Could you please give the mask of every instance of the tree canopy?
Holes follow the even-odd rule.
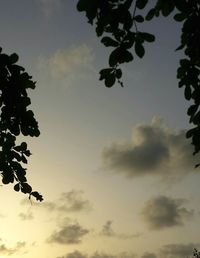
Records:
[[[38,137],[40,134],[37,121],[35,120],[33,111],[27,108],[32,103],[28,96],[27,89],[35,89],[35,83],[30,75],[25,70],[22,66],[17,65],[18,55],[16,54],[7,55],[3,53],[1,48],[0,51],[0,91],[1,89],[0,102],[1,111],[0,120],[0,144],[1,148],[0,155],[0,169],[2,177],[2,183],[4,184],[15,183],[14,190],[17,191],[21,191],[22,193],[29,194],[29,198],[33,195],[37,200],[42,201],[42,197],[37,191],[32,191],[32,187],[27,183],[26,174],[26,168],[23,167],[23,164],[27,164],[27,159],[31,154],[26,142],[23,142],[19,144],[16,142],[17,138],[21,135],[25,136]]]
[[[175,22],[182,23],[182,31],[179,45],[175,51],[182,51],[185,57],[181,59],[177,71],[178,86],[184,88],[184,96],[191,104],[187,112],[189,120],[193,127],[186,132],[186,137],[191,139],[194,149],[194,155],[200,152],[200,79],[199,81],[200,70],[200,0],[158,0],[156,1],[144,0],[79,0],[77,4],[78,11],[85,12],[88,22],[95,27],[97,37],[99,37],[104,46],[112,48],[108,61],[108,68],[103,68],[100,72],[100,78],[104,83],[106,87],[111,87],[117,82],[123,87],[121,64],[133,61],[135,55],[142,59],[145,54],[146,43],[151,43],[155,41],[155,36],[149,32],[140,31],[140,24],[151,20],[160,16],[171,16]],[[26,174],[26,169],[22,165],[28,163],[27,159],[31,154],[27,147],[27,143],[23,142],[19,144],[15,141],[21,135],[25,136],[38,137],[40,133],[38,128],[38,124],[34,117],[34,113],[27,107],[32,103],[26,90],[35,88],[35,83],[23,67],[17,65],[18,59],[17,54],[6,55],[0,50],[0,105],[1,109],[0,120],[0,168],[3,184],[15,183],[14,190],[29,194],[29,197],[34,196],[37,200],[42,201],[42,195],[35,191],[32,191],[32,187],[27,183]]]

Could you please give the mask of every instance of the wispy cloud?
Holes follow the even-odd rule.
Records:
[[[100,234],[100,235],[108,237],[112,237],[122,239],[128,239],[137,238],[141,236],[143,234],[141,233],[129,234],[119,233],[115,232],[112,226],[113,222],[114,221],[108,220],[103,226],[101,231]]]
[[[58,11],[61,7],[62,0],[35,0],[37,4],[38,4],[42,11],[45,17],[48,18],[56,11]]]
[[[77,190],[73,189],[70,191],[61,193],[60,197],[54,201],[44,201],[41,206],[41,204],[35,203],[36,207],[47,210],[47,211],[53,211],[63,213],[66,215],[66,212],[73,212],[90,211],[92,208],[90,201],[84,198],[84,192],[80,190]],[[24,205],[31,205],[29,204],[27,199],[24,199],[21,204]]]
[[[164,196],[158,196],[147,201],[141,213],[142,217],[147,224],[147,226],[151,229],[158,230],[160,229],[183,225],[185,221],[193,216],[193,210],[189,210],[182,206],[185,204],[186,200],[182,199],[174,199]]]
[[[14,254],[18,252],[24,247],[26,246],[26,243],[24,242],[19,242],[21,241],[17,242],[15,247],[8,247],[4,244],[0,244],[0,254],[10,255]]]
[[[169,128],[158,118],[154,118],[150,124],[140,124],[134,127],[133,132],[133,137],[130,143],[119,144],[117,143],[107,147],[103,151],[103,161],[105,168],[111,170],[115,173],[120,173],[130,178],[132,177],[149,176],[157,176],[163,178],[176,178],[192,172],[197,158],[192,155],[193,150],[191,144],[185,137],[185,130],[173,130]]]
[[[25,221],[28,220],[32,220],[34,217],[32,212],[28,211],[29,212],[23,212],[19,213],[19,215],[17,216],[19,216],[21,220]]]
[[[56,257],[59,258],[134,258],[136,257],[134,253],[130,253],[124,252],[117,254],[112,254],[96,252],[90,255],[84,253],[80,253],[82,252],[75,250],[77,251],[75,251],[71,253],[69,253],[61,257]]]
[[[182,258],[193,257],[193,250],[200,247],[200,244],[198,243],[190,243],[186,244],[180,243],[175,243],[173,244],[167,244],[158,249],[156,253],[146,252],[140,257],[143,258]]]
[[[175,258],[192,257],[193,252],[195,248],[199,248],[200,246],[200,244],[198,243],[190,243],[188,244],[172,244],[164,245],[160,250],[160,255],[158,255],[162,258]]]
[[[92,48],[85,44],[82,44],[78,46],[73,46],[63,49],[59,49],[49,57],[40,57],[38,67],[41,75],[43,79],[47,80],[47,82],[53,80],[54,83],[58,82],[66,86],[66,87],[71,86],[76,83],[86,79],[94,71],[93,66],[94,55]]]
[[[149,252],[145,252],[141,257],[142,258],[157,258],[157,255],[154,253]]]

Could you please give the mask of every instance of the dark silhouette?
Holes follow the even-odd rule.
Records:
[[[26,174],[26,170],[22,165],[23,163],[27,164],[27,159],[31,154],[30,150],[28,150],[26,142],[22,142],[20,145],[16,145],[16,137],[20,135],[29,136],[39,136],[40,132],[38,128],[38,124],[34,117],[34,112],[26,108],[32,103],[27,93],[27,89],[35,89],[35,82],[32,81],[32,77],[26,72],[24,68],[16,64],[18,60],[18,55],[16,54],[7,55],[3,53],[1,48],[0,50],[0,92],[1,90],[0,101],[1,112],[0,117],[0,145],[1,149],[0,154],[0,168],[3,184],[15,183],[14,190],[16,191],[20,191],[26,194],[28,193],[30,199],[32,195],[39,201],[43,200],[42,196],[36,191],[32,191],[32,187],[27,183]]]

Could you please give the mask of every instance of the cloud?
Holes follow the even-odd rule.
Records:
[[[77,251],[75,251],[71,253],[69,253],[61,257],[56,257],[59,258],[134,258],[136,257],[135,254],[131,253],[124,252],[117,254],[111,254],[95,252],[94,254],[88,255],[80,252],[76,250]]]
[[[24,247],[25,247],[26,243],[24,242],[17,242],[16,246],[12,248],[7,247],[5,244],[0,244],[0,254],[11,255],[18,252]]]
[[[156,254],[154,253],[146,252],[140,257],[143,258],[157,258]]]
[[[112,221],[108,220],[103,226],[101,233],[102,235],[107,236],[115,236],[115,233],[112,228]]]
[[[185,220],[191,218],[193,215],[193,210],[188,210],[184,207],[182,205],[187,201],[183,199],[174,199],[164,196],[158,196],[147,201],[141,213],[142,216],[144,220],[147,224],[150,229],[152,229],[156,230],[166,228],[183,225]]]
[[[58,82],[63,84],[66,86],[70,86],[87,79],[91,75],[94,70],[93,66],[93,62],[94,56],[92,48],[85,44],[82,44],[78,46],[73,46],[63,49],[59,49],[51,56],[47,58],[40,57],[38,66],[41,76],[49,83],[51,80],[56,86]]]
[[[113,221],[109,220],[103,225],[101,232],[100,231],[100,235],[109,237],[113,237],[121,239],[130,239],[139,237],[143,234],[140,233],[130,234],[122,234],[124,233],[120,234],[115,232],[112,227]]]
[[[73,189],[72,191],[62,193],[58,199],[54,201],[43,201],[45,202],[41,205],[37,203],[36,202],[36,206],[47,210],[48,211],[55,211],[63,213],[70,212],[75,212],[88,211],[92,209],[91,204],[88,200],[83,197],[84,193],[83,191]],[[28,203],[29,204],[27,201],[27,198],[20,203],[23,205]]]
[[[47,241],[47,242],[51,243],[68,244],[76,244],[81,243],[81,239],[87,234],[89,233],[89,230],[83,228],[77,223],[73,223],[75,224],[70,224],[63,226],[60,230],[53,233]]]
[[[54,12],[59,10],[61,6],[61,2],[63,1],[59,0],[37,0],[37,1],[35,0],[38,5],[39,3],[39,6],[44,14],[45,17],[48,18],[54,13]]]
[[[66,254],[65,256],[59,257],[57,258],[88,258],[88,256],[76,250],[74,252]]]
[[[160,250],[160,257],[163,258],[175,258],[192,257],[193,252],[195,248],[199,248],[200,246],[200,244],[194,244],[191,243],[187,244],[172,244],[164,245]]]
[[[77,212],[84,210],[90,210],[91,208],[90,202],[87,200],[83,198],[83,191],[71,190],[73,191],[66,192],[61,194],[61,196],[58,202],[59,202],[59,204],[57,208],[58,209],[62,211],[66,211]]]
[[[164,179],[171,178],[180,177],[189,173],[192,172],[197,157],[192,155],[193,150],[191,144],[185,137],[185,130],[173,130],[164,125],[161,119],[155,117],[150,124],[141,124],[134,127],[133,132],[133,137],[130,143],[118,144],[114,144],[104,149],[102,155],[105,168],[111,170],[116,173],[121,173],[128,177],[137,177],[151,175],[158,176]]]
[[[32,212],[30,212],[24,213],[23,212],[19,213],[18,217],[19,216],[21,220],[25,221],[26,220],[32,220],[34,217]]]

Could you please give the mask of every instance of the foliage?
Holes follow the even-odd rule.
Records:
[[[194,249],[193,254],[193,258],[200,258],[200,252],[196,249]]]
[[[116,81],[123,87],[122,76],[122,71],[120,67],[121,64],[133,61],[134,57],[133,52],[140,58],[143,58],[145,51],[145,44],[155,41],[155,37],[151,33],[139,31],[139,23],[147,22],[161,15],[165,17],[173,14],[174,21],[182,23],[182,32],[180,42],[180,46],[175,50],[180,50],[184,51],[185,57],[180,60],[180,65],[177,70],[178,87],[185,87],[184,91],[185,99],[193,103],[188,109],[187,113],[189,117],[189,121],[193,124],[193,128],[187,132],[186,137],[191,139],[194,146],[194,154],[198,153],[200,149],[200,82],[199,78],[200,72],[200,0],[159,0],[155,1],[143,0],[79,0],[77,6],[78,11],[85,12],[89,23],[95,26],[97,36],[101,38],[101,42],[107,47],[112,47],[113,49],[109,57],[109,67],[105,68],[100,71],[100,80],[103,80],[106,87],[112,87]],[[145,15],[140,14],[141,10]],[[200,165],[198,163],[196,167]]]
[[[31,81],[32,77],[26,72],[24,68],[16,64],[18,60],[18,55],[16,54],[7,55],[3,53],[1,48],[0,51],[0,89],[1,93],[0,98],[0,105],[1,109],[0,120],[0,172],[2,176],[2,183],[4,184],[15,183],[14,190],[16,191],[20,191],[25,194],[29,194],[29,199],[33,195],[39,202],[43,200],[42,196],[36,191],[32,191],[32,187],[27,183],[26,174],[26,169],[22,165],[28,163],[27,159],[31,154],[30,150],[28,150],[26,141],[18,145],[17,146],[16,140],[17,136],[23,135],[26,136],[34,136],[38,137],[40,133],[37,122],[34,117],[34,112],[26,108],[32,103],[27,93],[27,89],[35,89],[35,82]]]

